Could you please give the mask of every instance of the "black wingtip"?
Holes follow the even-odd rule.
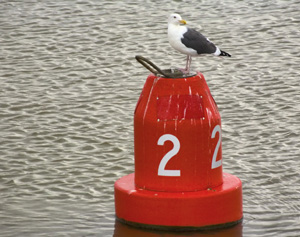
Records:
[[[226,56],[231,57],[231,55],[230,54],[226,52],[221,50],[221,54],[218,56]]]

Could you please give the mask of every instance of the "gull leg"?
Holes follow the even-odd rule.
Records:
[[[191,56],[187,55],[186,62],[185,72],[186,70],[187,72],[189,61],[189,57]]]
[[[186,64],[186,65],[185,69],[181,69],[179,70],[183,72],[183,73],[188,75],[190,72],[191,61],[192,57],[189,55],[187,55]]]
[[[190,73],[190,69],[192,58],[189,54],[187,57],[186,67],[187,68],[185,69],[188,75]]]
[[[189,62],[187,70],[187,74],[190,74],[190,72],[192,61],[192,56],[188,55],[190,56],[188,56]]]

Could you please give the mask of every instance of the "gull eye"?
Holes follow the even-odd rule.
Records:
[[[173,16],[174,19],[176,19],[176,16]]]

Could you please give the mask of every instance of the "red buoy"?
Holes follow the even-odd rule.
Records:
[[[198,72],[196,76],[181,78],[169,78],[159,77],[152,74],[148,77],[136,107],[134,124],[135,173],[121,178],[115,184],[115,199],[116,215],[118,219],[130,224],[153,228],[177,229],[200,228],[212,228],[232,225],[239,222],[242,218],[242,183],[237,177],[222,172],[222,154],[221,121],[217,106],[202,74]]]

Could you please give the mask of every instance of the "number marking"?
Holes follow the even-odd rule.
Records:
[[[213,155],[211,169],[214,169],[222,165],[222,159],[221,159],[217,161],[216,162],[218,152],[221,144],[221,129],[220,125],[216,125],[214,129],[213,130],[211,137],[212,139],[216,137],[215,136],[217,132],[219,133],[219,137],[218,142],[215,148]]]
[[[165,134],[160,137],[157,144],[160,145],[164,145],[165,141],[170,141],[173,143],[173,147],[169,152],[165,154],[160,163],[158,169],[158,175],[161,176],[180,176],[181,173],[180,170],[166,170],[165,167],[169,160],[179,152],[180,147],[180,143],[178,139],[178,138],[173,135],[169,134]]]

